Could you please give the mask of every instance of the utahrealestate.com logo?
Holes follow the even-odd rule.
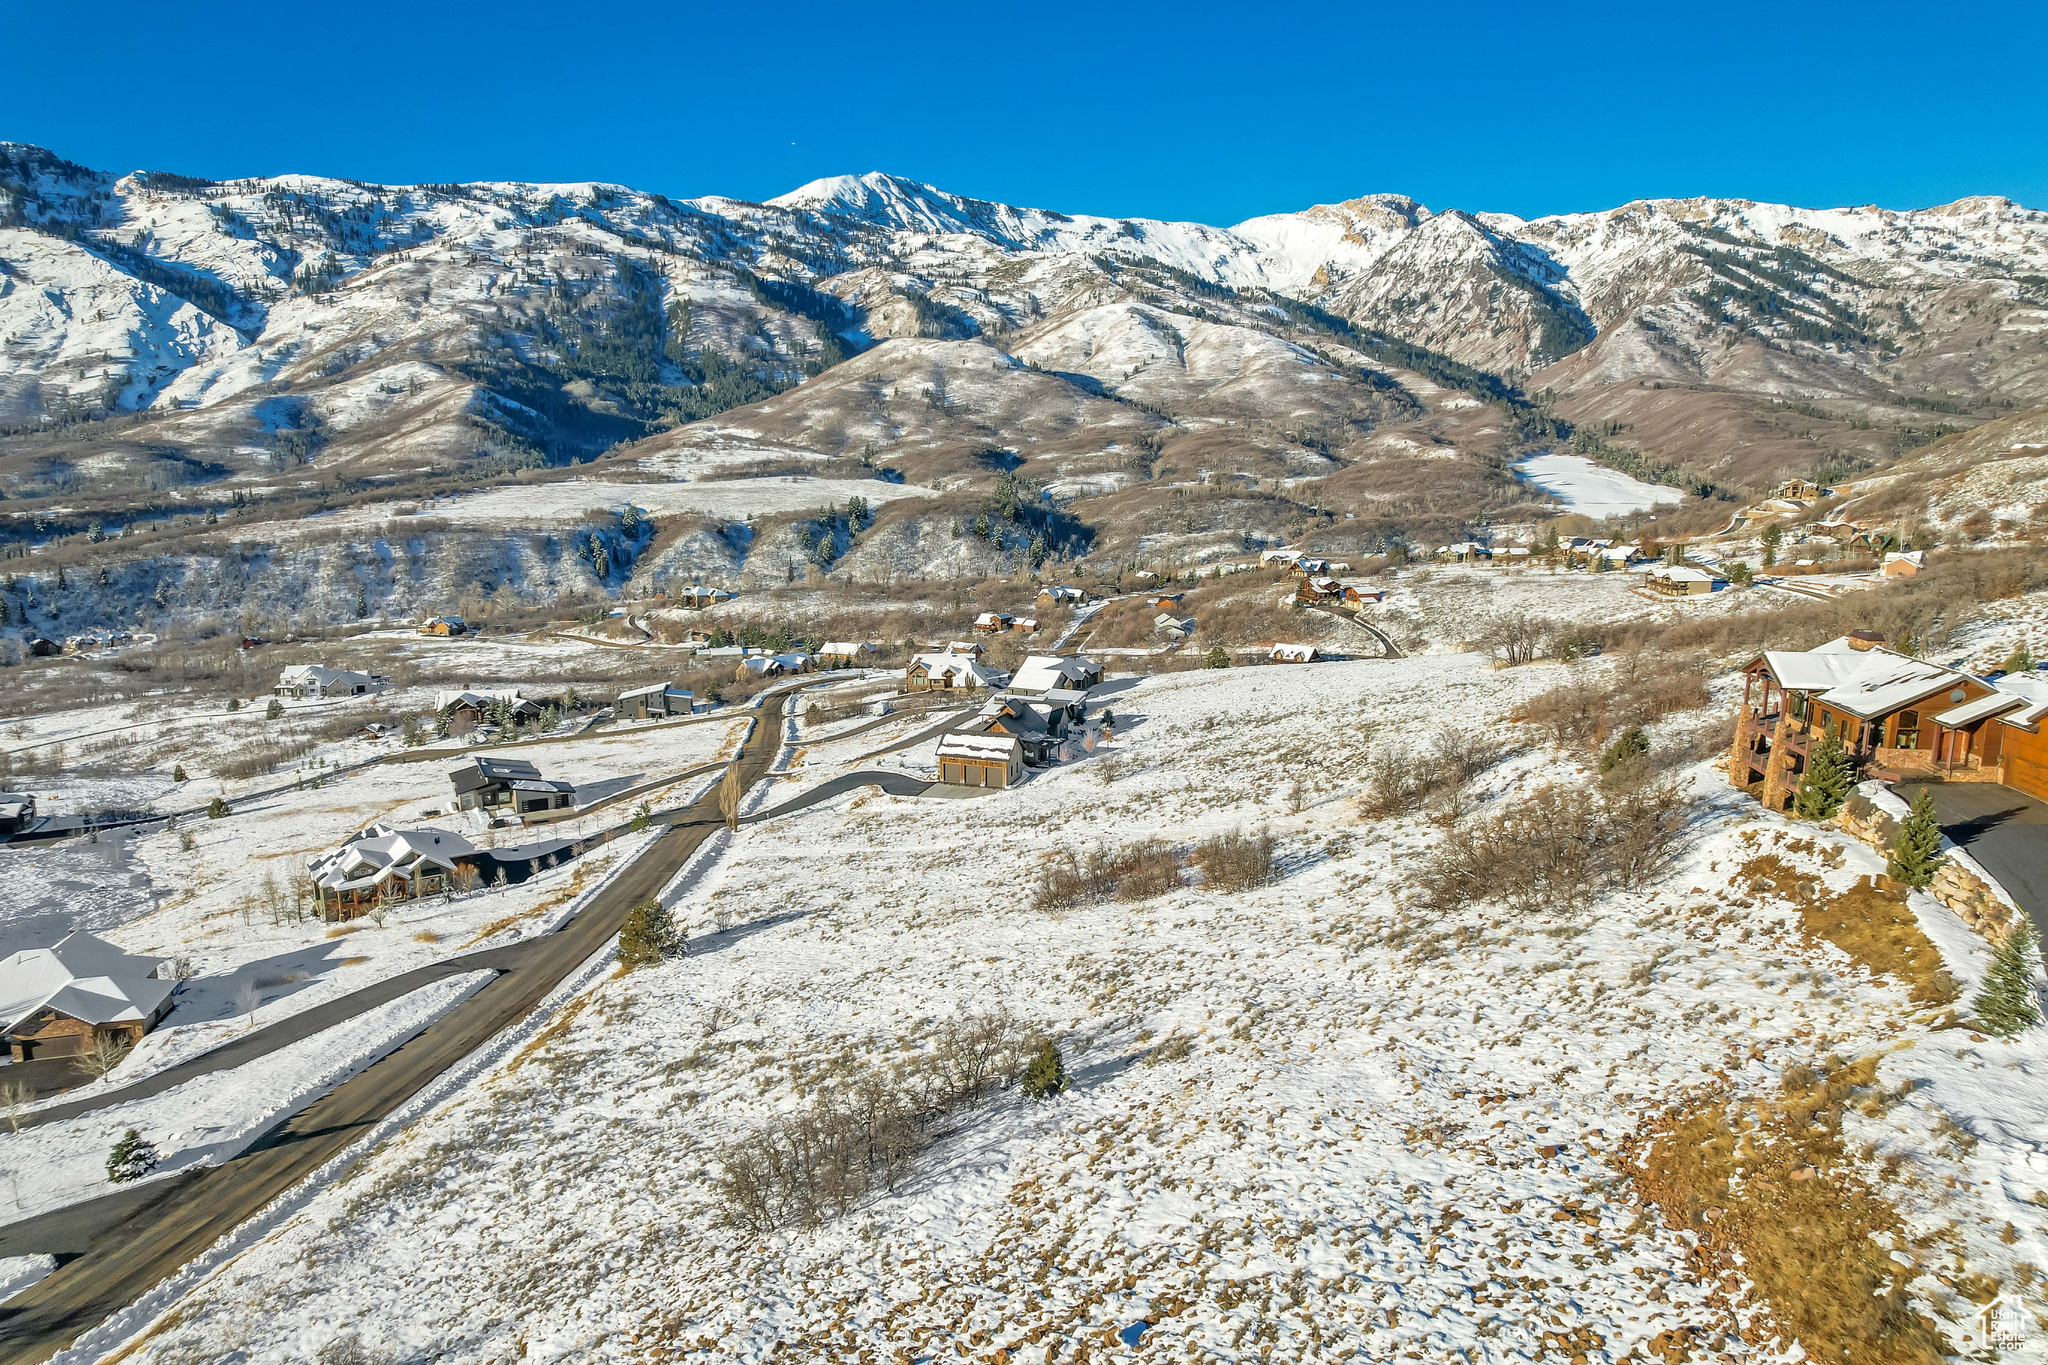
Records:
[[[2001,1353],[2022,1353],[2026,1356],[2040,1355],[2048,1343],[2033,1313],[2013,1295],[2001,1294],[1979,1311],[1975,1346]]]

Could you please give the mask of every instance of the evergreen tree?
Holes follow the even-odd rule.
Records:
[[[1222,645],[1215,645],[1210,649],[1206,658],[1206,667],[1213,669],[1221,669],[1230,667],[1230,657],[1228,652]]]
[[[2023,915],[1997,948],[1985,985],[1974,1006],[1977,1022],[2000,1037],[2009,1037],[2039,1022],[2041,1017],[2035,997],[2034,978],[2038,954],[2038,941],[2031,924]]]
[[[685,939],[676,929],[669,911],[657,901],[648,901],[634,907],[629,913],[619,935],[617,958],[622,968],[630,971],[666,959],[684,956],[686,949]]]
[[[1908,816],[1902,825],[1888,859],[1888,875],[1896,881],[1916,889],[1925,889],[1931,882],[1941,862],[1940,845],[1942,836],[1931,791],[1923,786],[1915,793]]]
[[[1749,586],[1753,580],[1753,573],[1746,561],[1736,561],[1728,566],[1726,575],[1729,582],[1737,586]]]
[[[284,712],[281,701],[274,697],[267,704],[265,715],[266,720],[274,721],[280,718]]]
[[[1762,562],[1765,567],[1773,567],[1777,562],[1777,552],[1783,538],[1783,530],[1781,525],[1774,523],[1763,531],[1761,541],[1763,547]]]
[[[113,1147],[107,1162],[108,1178],[115,1183],[125,1183],[139,1179],[151,1173],[159,1162],[159,1155],[152,1143],[142,1138],[137,1130],[130,1128]]]
[[[187,775],[181,764],[174,766],[173,779],[175,782],[182,783],[187,780]]]
[[[223,818],[229,814],[229,807],[223,798],[217,796],[209,802],[206,813],[208,819],[218,819]]]
[[[1800,817],[1818,822],[1831,818],[1842,808],[1852,784],[1852,774],[1848,758],[1838,738],[1824,732],[1810,749],[1805,772],[1797,790],[1794,808]]]
[[[2028,644],[2023,640],[2006,659],[2001,666],[2006,673],[2021,673],[2030,672],[2035,669],[2035,661]]]
[[[1021,1088],[1026,1096],[1035,1100],[1050,1098],[1065,1091],[1069,1084],[1061,1055],[1055,1043],[1049,1038],[1043,1041],[1027,1066],[1022,1079]]]
[[[366,588],[360,584],[356,602],[355,612],[358,619],[366,617],[369,613]]]
[[[1601,756],[1599,767],[1603,775],[1639,756],[1646,755],[1650,747],[1649,739],[1641,726],[1630,726],[1605,749]]]

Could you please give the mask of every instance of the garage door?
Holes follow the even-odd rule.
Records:
[[[2048,800],[2048,733],[2033,734],[2011,727],[2005,727],[2002,758],[2006,784],[2039,799]]]

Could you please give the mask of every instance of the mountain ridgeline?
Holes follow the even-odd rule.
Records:
[[[880,514],[910,545],[977,513],[999,476],[1036,491],[1035,553],[1135,554],[1139,546],[1320,531],[1370,542],[1538,511],[1543,500],[1509,471],[1523,453],[1563,446],[1711,502],[1747,497],[1790,475],[1842,478],[1887,467],[1946,434],[2048,403],[2048,216],[1990,197],[1925,210],[1801,209],[1737,200],[1664,200],[1527,221],[1377,195],[1223,227],[1078,215],[972,200],[884,174],[832,178],[761,204],[716,197],[681,201],[603,183],[384,186],[301,175],[217,182],[167,172],[102,173],[24,144],[0,144],[0,492],[16,511],[0,534],[9,555],[101,525],[163,528],[204,514],[290,518],[367,500],[416,500],[513,481],[827,477],[906,482],[940,496]],[[989,565],[930,546],[903,563],[963,574]]]

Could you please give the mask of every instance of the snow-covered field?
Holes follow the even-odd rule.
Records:
[[[114,1192],[106,1171],[108,1152],[130,1128],[155,1145],[161,1161],[151,1179],[160,1179],[231,1158],[280,1119],[391,1051],[497,975],[485,969],[436,982],[264,1057],[235,1068],[192,1079],[158,1095],[111,1106],[13,1134],[0,1155],[0,1187],[9,1199],[8,1222]]]
[[[689,724],[623,723],[565,743],[512,747],[509,752],[537,763],[545,774],[577,784],[579,804],[645,785],[644,794],[576,818],[529,829],[484,830],[449,812],[449,772],[467,757],[457,749],[434,761],[381,765],[335,776],[332,769],[378,748],[351,738],[320,748],[296,774],[306,786],[234,807],[225,819],[204,819],[6,851],[7,882],[0,886],[0,954],[50,943],[75,927],[103,934],[129,951],[176,958],[189,974],[173,1009],[116,1073],[116,1080],[132,1080],[206,1050],[246,1023],[239,999],[252,982],[259,996],[258,1020],[266,1023],[464,948],[499,944],[534,932],[653,836],[633,836],[518,885],[398,904],[382,918],[333,927],[292,897],[292,883],[312,857],[373,822],[452,827],[482,847],[509,848],[548,839],[587,836],[628,821],[640,799],[659,809],[691,800],[715,774],[662,784],[728,756],[749,721],[737,714]],[[146,773],[124,780],[128,786],[176,792],[167,775]],[[180,805],[206,799],[219,784],[206,783],[194,798],[187,783]],[[80,784],[55,781],[50,790],[74,801]],[[289,771],[259,780],[265,787],[294,780]]]
[[[499,529],[572,524],[590,512],[622,513],[629,504],[652,516],[691,513],[742,520],[749,515],[844,508],[849,498],[859,496],[876,505],[903,498],[938,497],[935,489],[874,479],[835,479],[796,475],[770,477],[634,483],[573,481],[532,486],[509,486],[403,506],[421,516],[450,519],[466,527]],[[384,524],[400,509],[396,504],[373,504],[299,523],[309,529],[360,528]]]
[[[1702,1273],[1693,1240],[1635,1197],[1670,1124],[1710,1103],[1768,1102],[1807,1068],[1869,1056],[1875,1080],[1824,1174],[1835,1190],[1875,1190],[1897,1210],[1893,1260],[1912,1263],[1912,1302],[1962,1352],[1981,1284],[2022,1284],[2048,1253],[2048,1052],[2038,1031],[2008,1045],[1944,1026],[1949,1014],[1805,930],[1799,911],[1747,871],[1770,856],[1835,894],[1882,865],[1866,848],[1759,811],[1703,763],[1683,771],[1702,801],[1680,862],[1653,890],[1607,892],[1585,909],[1431,911],[1418,901],[1414,874],[1444,833],[1422,814],[1368,819],[1358,803],[1375,745],[1427,742],[1440,715],[1514,746],[1462,794],[1470,815],[1544,782],[1589,782],[1579,759],[1544,748],[1504,717],[1568,675],[1554,664],[1494,672],[1470,654],[1189,673],[1153,678],[1117,696],[1118,739],[1075,764],[975,802],[888,798],[866,790],[741,834],[675,905],[693,940],[690,957],[603,981],[569,1003],[545,1036],[381,1150],[193,1294],[132,1359],[286,1362],[347,1350],[372,1360],[1205,1359],[1800,1359],[1730,1266]],[[949,1119],[894,1186],[809,1229],[740,1227],[718,1185],[732,1152],[758,1147],[760,1125],[889,1074],[964,1018],[999,1014],[1062,1048],[1072,1089],[1038,1104],[1007,1088]],[[1032,907],[1041,861],[1151,837],[1183,850],[1213,833],[1262,828],[1278,837],[1277,880],[1239,893],[1192,878],[1158,895],[1056,911]],[[1947,910],[1916,894],[1910,913],[1970,993],[1989,953]],[[1694,715],[1652,728],[1657,745],[1678,743]]]
[[[1644,482],[1581,456],[1548,451],[1519,461],[1512,467],[1519,478],[1558,497],[1570,511],[1595,518],[1648,509],[1663,504],[1681,503],[1684,495],[1676,488]]]

